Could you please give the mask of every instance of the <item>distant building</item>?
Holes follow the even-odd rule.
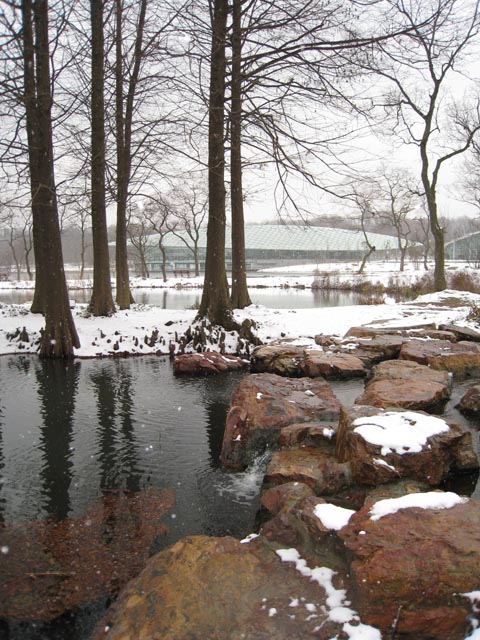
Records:
[[[480,263],[480,232],[474,232],[453,240],[445,244],[445,255],[447,259],[456,260],[463,260],[475,263]]]
[[[246,254],[247,271],[256,271],[267,268],[299,264],[359,260],[363,257],[367,250],[363,232],[357,231],[317,227],[274,225],[245,225]],[[166,254],[166,266],[168,271],[185,272],[194,273],[193,251],[188,247],[193,245],[185,232],[180,234],[183,240],[171,232],[163,240]],[[375,259],[388,259],[396,256],[396,238],[382,234],[368,233],[369,242],[376,247]],[[153,274],[161,271],[161,256],[158,244],[159,235],[150,235],[146,255],[146,261],[149,271]],[[200,271],[204,271],[206,243],[206,228],[200,231],[199,248]],[[228,270],[231,266],[231,243],[230,230],[227,228],[226,245],[226,264]]]

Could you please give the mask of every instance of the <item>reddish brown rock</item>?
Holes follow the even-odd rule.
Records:
[[[448,373],[444,371],[435,371],[424,365],[405,360],[394,360],[380,363],[374,367],[371,378],[368,383],[363,394],[356,399],[356,404],[375,406],[384,408],[391,407],[400,407],[405,409],[430,411],[442,407],[450,396],[451,380]]]
[[[312,379],[308,378],[292,379],[266,373],[250,375],[240,382],[233,393],[230,412],[227,417],[221,455],[221,460],[226,466],[245,467],[259,451],[268,446],[275,446],[281,429],[289,424],[325,421],[326,426],[338,422],[340,411],[340,404],[328,383],[320,379]]]
[[[373,486],[402,478],[414,479],[437,487],[448,475],[461,471],[478,469],[478,459],[474,449],[471,433],[460,426],[423,413],[397,410],[384,411],[377,408],[359,405],[348,411],[342,411],[337,438],[337,460],[350,463],[354,480],[360,484]],[[374,426],[374,430],[382,439],[389,430],[396,443],[389,445],[377,444],[365,435],[365,424],[360,427],[361,421]],[[418,433],[424,429],[425,421],[440,431],[424,440],[423,444],[419,444]]]
[[[317,377],[321,376],[327,379],[350,379],[364,376],[366,372],[365,366],[361,359],[354,355],[343,353],[335,353],[331,351],[321,352],[307,351],[304,360],[299,364],[302,374],[311,377]]]
[[[344,337],[373,338],[386,335],[407,336],[413,331],[427,331],[436,330],[436,327],[434,323],[425,323],[427,324],[410,325],[402,327],[401,326],[395,327],[391,327],[385,326],[381,327],[363,326],[355,326],[350,328],[347,332]]]
[[[282,428],[278,437],[278,445],[281,447],[293,447],[302,444],[311,445],[325,450],[334,452],[335,446],[335,439],[337,424],[332,424],[332,426],[327,426],[323,423],[295,423]]]
[[[110,494],[97,503],[82,518],[60,521],[36,521],[0,528],[0,546],[9,551],[2,554],[0,565],[0,618],[13,620],[52,620],[66,611],[91,602],[118,591],[146,565],[153,540],[167,529],[158,520],[174,507],[175,497],[172,491],[150,488],[135,494]]]
[[[351,484],[351,473],[349,464],[335,462],[333,457],[314,447],[301,447],[297,449],[290,449],[274,452],[266,470],[264,481],[267,485],[276,485],[288,482],[300,482],[306,484],[318,495],[331,495],[337,493]]]
[[[246,369],[249,365],[249,361],[233,355],[224,355],[217,352],[205,351],[207,352],[180,355],[175,357],[173,363],[174,374],[200,374],[204,375],[215,374],[231,370]]]
[[[145,569],[121,594],[91,640],[152,640],[156,638],[164,640],[267,640],[303,640],[310,637],[333,638],[341,631],[341,626],[330,621],[325,608],[325,592],[314,582],[305,578],[297,571],[292,563],[282,562],[277,555],[258,539],[245,545],[232,538],[212,538],[199,536],[186,538],[153,557]],[[316,627],[322,627],[322,637],[313,632]]]
[[[480,385],[475,385],[470,387],[462,398],[457,406],[459,410],[467,415],[476,416],[476,417],[480,416]]]
[[[339,533],[347,548],[351,558],[350,570],[354,584],[354,604],[361,616],[362,622],[378,627],[386,634],[394,627],[398,636],[418,640],[463,640],[468,633],[471,604],[459,594],[478,590],[479,584],[478,568],[480,564],[480,502],[471,499],[467,503],[444,509],[407,508],[373,521],[370,516],[371,504],[362,508]]]
[[[260,504],[263,511],[271,517],[275,515],[285,507],[294,503],[301,498],[315,495],[312,488],[303,483],[294,481],[271,487],[263,493]]]
[[[300,375],[299,370],[299,362],[303,360],[304,356],[304,348],[300,346],[290,345],[287,343],[264,345],[256,348],[253,353],[251,359],[251,372],[260,373],[266,372],[289,377],[297,377]]]
[[[480,342],[480,332],[473,329],[469,327],[462,327],[457,325],[447,324],[443,324],[439,326],[439,330],[446,331],[452,333],[456,336],[457,340],[464,341],[476,342]]]
[[[480,373],[480,344],[466,341],[461,341],[456,343],[452,343],[442,340],[427,340],[413,339],[404,343],[400,352],[400,358],[406,360],[411,360],[420,364],[426,365],[437,370],[445,370],[451,372],[455,377],[462,378],[470,375],[474,375]]]
[[[343,353],[347,352],[351,355],[358,357],[368,368],[382,361],[386,360],[395,359],[399,357],[401,347],[407,338],[400,335],[393,335],[388,334],[384,335],[378,335],[372,338],[345,338],[339,346],[334,349],[337,352]]]

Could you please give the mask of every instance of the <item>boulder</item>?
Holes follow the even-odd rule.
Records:
[[[227,371],[245,369],[249,367],[249,361],[239,357],[231,355],[224,355],[217,352],[206,351],[201,353],[184,354],[175,357],[173,361],[173,369],[175,374],[199,374],[206,375],[215,374]]]
[[[265,373],[250,375],[241,381],[232,395],[231,407],[227,416],[220,460],[227,466],[244,468],[250,463],[258,452],[268,446],[276,446],[279,432],[285,426],[296,423],[323,422],[327,428],[337,424],[340,413],[340,404],[328,383],[324,380],[306,378],[292,379],[272,374]]]
[[[341,625],[333,623],[328,616],[325,591],[315,582],[303,577],[292,562],[282,562],[277,554],[259,540],[243,544],[232,538],[215,538],[194,536],[183,539],[151,558],[145,570],[125,588],[94,634],[92,640],[151,640],[155,638],[166,640],[302,640],[309,637],[334,638],[341,630]],[[313,630],[322,628],[322,636],[318,636]]]
[[[351,355],[358,357],[364,364],[368,368],[384,360],[395,359],[399,357],[402,344],[408,339],[400,335],[384,334],[386,335],[378,335],[372,338],[345,338],[341,344],[333,349],[337,352],[344,353],[348,351]]]
[[[294,447],[300,444],[312,445],[327,451],[334,453],[335,449],[335,440],[336,428],[325,426],[325,424],[312,422],[314,423],[295,423],[287,426],[281,429],[278,438],[278,445],[281,447]]]
[[[334,495],[352,483],[350,465],[347,463],[339,463],[330,455],[315,447],[301,447],[296,449],[287,449],[273,453],[265,473],[264,480],[265,485],[275,485],[293,482],[299,482],[307,485],[318,495]]]
[[[474,342],[462,341],[456,343],[452,343],[442,340],[429,340],[413,339],[403,343],[400,353],[400,358],[406,360],[410,360],[430,367],[437,370],[445,370],[451,372],[456,378],[462,378],[480,373],[480,344]]]
[[[472,603],[462,595],[479,589],[480,543],[480,503],[472,499],[466,502],[455,498],[455,494],[429,493],[415,495],[424,497],[420,500],[407,496],[411,504],[451,504],[451,508],[428,508],[400,506],[410,503],[401,498],[368,504],[350,518],[348,524],[337,534],[343,539],[351,561],[350,570],[353,581],[354,603],[364,622],[377,627],[385,634],[413,640],[462,640],[467,636],[470,626],[469,617],[472,613]],[[377,519],[376,511],[388,513]]]
[[[474,385],[470,387],[461,399],[457,406],[458,409],[463,413],[467,415],[478,417],[480,414],[480,385]]]
[[[348,379],[365,376],[366,371],[365,367],[361,360],[354,355],[343,353],[336,353],[330,350],[313,349],[306,347],[291,345],[284,343],[279,343],[257,347],[251,357],[251,372],[266,372],[289,377],[321,377],[333,379]]]
[[[330,351],[321,352],[315,351],[307,351],[303,360],[298,364],[303,375],[311,377],[317,377],[321,376],[327,379],[349,379],[363,377],[366,373],[366,367],[360,358],[355,355]]]
[[[312,488],[302,482],[292,481],[272,487],[266,490],[262,495],[260,503],[260,507],[264,514],[272,517],[287,506],[293,504],[301,498],[310,496],[314,496],[314,492]]]
[[[449,332],[454,334],[457,340],[464,341],[476,342],[480,342],[480,332],[473,329],[469,327],[463,327],[458,325],[452,324],[441,324],[439,327],[440,330]]]
[[[402,478],[414,479],[437,487],[449,474],[470,470],[478,469],[478,459],[474,449],[471,433],[459,425],[447,422],[441,418],[418,412],[394,410],[386,411],[373,407],[359,405],[348,411],[342,411],[337,438],[336,454],[339,462],[350,462],[353,478],[358,484],[373,486]]]
[[[266,372],[288,377],[295,377],[300,375],[299,370],[299,363],[304,357],[304,347],[282,343],[277,344],[269,344],[258,347],[252,353],[250,366],[252,372],[259,373]]]
[[[435,371],[424,365],[420,365],[415,362],[404,360],[384,361],[375,366],[370,379],[363,394],[356,399],[356,404],[368,405],[386,408],[391,407],[401,407],[406,409],[431,411],[442,407],[449,398],[451,389],[451,379],[447,371]]]
[[[374,327],[366,325],[364,326],[355,326],[350,328],[347,332],[344,337],[372,338],[384,335],[395,335],[408,336],[413,331],[425,331],[436,330],[436,327],[434,323],[427,323],[425,324],[390,327],[386,326],[380,327]]]

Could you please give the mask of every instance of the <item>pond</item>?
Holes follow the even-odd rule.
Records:
[[[250,292],[252,303],[278,309],[287,308],[313,308],[343,306],[358,304],[361,299],[360,294],[354,292],[314,290],[307,289],[251,288]],[[201,298],[201,289],[134,289],[133,294],[135,302],[157,306],[163,309],[186,309],[199,306]],[[33,296],[33,290],[0,290],[0,303],[19,304],[31,301]],[[89,303],[91,294],[90,290],[70,290],[69,297],[77,303]]]
[[[64,522],[90,527],[87,538],[83,534],[74,544],[86,544],[84,563],[91,562],[89,552],[99,564],[94,515],[100,513],[102,545],[112,543],[112,514],[103,498],[119,495],[147,495],[150,490],[174,493],[176,502],[163,511],[161,535],[151,537],[156,551],[188,534],[243,536],[253,530],[265,460],[261,456],[245,473],[222,470],[219,462],[225,419],[233,389],[246,373],[231,373],[208,378],[174,377],[168,359],[155,357],[57,362],[44,362],[32,356],[2,356],[0,362],[0,534],[5,535],[20,525],[21,536],[0,544],[0,562],[16,550],[15,545],[23,545],[32,531],[38,536],[59,535],[63,530],[52,527],[51,523]],[[10,620],[0,621],[0,639],[5,640],[86,640],[109,601],[104,597],[78,607],[53,623],[21,623]],[[351,405],[363,387],[363,381],[332,383],[336,395],[346,406]],[[469,426],[454,406],[468,385],[456,385],[452,400],[446,408],[446,415]],[[121,504],[116,519],[125,518],[129,508]],[[128,539],[133,546],[136,539]]]

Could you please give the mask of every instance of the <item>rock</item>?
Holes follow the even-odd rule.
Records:
[[[331,495],[337,493],[351,484],[351,473],[349,464],[335,462],[333,457],[314,447],[301,447],[297,449],[290,449],[274,452],[266,470],[264,481],[265,485],[276,485],[288,482],[300,482],[306,484],[318,495]]]
[[[251,361],[251,371],[256,372],[267,372],[288,377],[322,377],[332,379],[349,379],[364,376],[366,371],[362,361],[354,355],[326,350],[326,351],[281,343],[261,346],[254,351]]]
[[[152,544],[157,536],[166,532],[166,527],[159,522],[160,518],[173,508],[176,499],[172,490],[150,488],[134,494],[118,493],[109,494],[93,505],[83,517],[58,521],[44,520],[0,527],[0,547],[9,551],[1,555],[0,570],[0,615],[1,619],[49,621],[68,611],[117,592],[145,566]]]
[[[179,355],[174,358],[173,367],[175,374],[201,374],[205,375],[214,374],[227,371],[245,369],[249,367],[249,361],[233,355],[224,355],[217,352],[205,351],[206,352]]]
[[[457,406],[458,409],[464,414],[478,417],[480,414],[480,385],[474,385],[470,387],[461,399]]]
[[[408,339],[400,335],[393,335],[387,334],[378,336],[371,338],[345,338],[340,345],[333,349],[337,352],[345,353],[347,351],[352,355],[358,357],[364,364],[368,368],[384,360],[395,359],[399,357],[401,346]]]
[[[456,336],[457,340],[464,341],[476,342],[480,342],[480,332],[468,327],[463,327],[453,324],[443,324],[439,326],[439,330],[450,332]]]
[[[345,335],[344,338],[350,337],[365,338],[372,338],[384,335],[395,335],[408,336],[413,331],[418,331],[425,330],[423,331],[436,330],[436,327],[434,323],[428,323],[426,324],[410,325],[403,327],[390,327],[386,326],[382,327],[360,326],[355,326],[350,328]]]
[[[314,633],[314,628],[321,627],[323,639],[335,637],[341,630],[341,626],[330,621],[326,612],[324,591],[313,581],[304,578],[292,563],[284,562],[259,539],[245,545],[232,538],[213,538],[199,536],[186,538],[151,558],[146,568],[121,594],[100,625],[92,640],[151,640],[155,638],[166,640],[302,640],[309,637],[320,637]]]
[[[361,359],[354,355],[342,353],[335,353],[331,351],[321,352],[307,352],[304,360],[299,365],[303,375],[311,377],[317,377],[321,376],[327,379],[350,379],[364,376],[366,372],[365,366]]]
[[[263,512],[271,517],[275,515],[285,507],[294,503],[301,498],[315,495],[313,489],[302,482],[296,482],[294,481],[274,486],[264,492],[261,498],[260,504]]]
[[[386,408],[391,407],[401,407],[406,409],[431,411],[442,407],[450,396],[451,386],[451,380],[449,374],[444,371],[435,371],[426,366],[405,360],[394,360],[380,363],[374,367],[371,378],[367,384],[364,393],[355,400],[356,404],[368,405]]]
[[[311,445],[333,453],[335,449],[335,440],[336,428],[326,426],[321,423],[295,423],[282,428],[278,437],[278,445],[281,447],[293,447],[302,444]]]
[[[262,373],[250,375],[241,381],[233,393],[230,411],[227,416],[226,425],[220,459],[226,466],[245,467],[250,463],[258,452],[268,446],[276,446],[279,432],[285,426],[296,423],[324,422],[326,427],[337,424],[340,413],[340,404],[328,383],[320,379],[303,378],[299,379],[286,378],[273,374]]]
[[[443,340],[426,340],[415,339],[407,341],[403,344],[400,352],[400,359],[409,360],[422,364],[427,365],[433,369],[450,371],[456,378],[462,378],[480,373],[480,344],[472,342],[462,341],[455,343],[450,343]]]
[[[354,582],[355,604],[364,623],[376,626],[385,634],[390,634],[395,628],[395,636],[421,640],[463,640],[468,633],[471,604],[460,594],[479,590],[478,568],[480,564],[480,502],[471,499],[467,502],[445,509],[405,508],[374,521],[370,516],[371,505],[365,505],[338,534],[344,541],[351,558],[351,575]]]
[[[414,479],[436,487],[450,474],[462,471],[478,469],[478,459],[473,446],[472,434],[461,426],[447,422],[440,418],[417,412],[396,410],[384,411],[377,408],[359,405],[348,411],[342,411],[337,438],[337,459],[342,462],[350,462],[353,479],[360,484],[373,486],[402,478]]]
[[[281,343],[279,344],[272,344],[260,346],[253,351],[250,367],[252,372],[260,373],[266,372],[288,377],[295,377],[300,375],[298,366],[300,361],[304,359],[304,347]]]

